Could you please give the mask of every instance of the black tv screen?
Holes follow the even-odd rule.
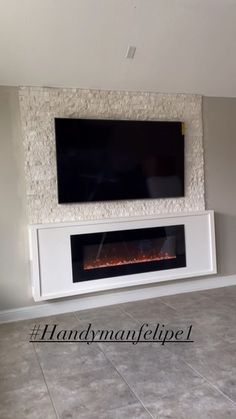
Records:
[[[82,119],[56,118],[55,123],[58,195],[58,203],[67,203],[119,200],[168,198],[184,196],[184,137],[181,122],[149,121]]]

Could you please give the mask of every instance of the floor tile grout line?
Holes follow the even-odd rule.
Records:
[[[140,322],[140,319],[138,319],[124,309],[119,308],[120,312],[127,315],[128,317],[134,321],[138,326]],[[191,321],[189,320],[194,327],[195,328],[197,328],[200,332],[201,330],[201,326],[196,323],[195,321]],[[75,311],[77,312],[71,312],[77,321],[81,323],[84,321],[78,318],[80,317],[77,317],[77,313],[79,312]],[[163,304],[172,309],[179,314],[183,314],[179,311],[174,308],[168,304],[162,301]],[[166,325],[171,325],[171,322],[167,322]],[[152,327],[152,322],[150,322],[149,323]],[[91,322],[93,321],[91,320],[87,320]],[[142,301],[144,300],[140,300],[138,301]],[[160,298],[161,300],[161,297],[157,297]],[[126,304],[125,302],[124,304]],[[92,308],[91,310],[93,310]]]
[[[107,360],[115,370],[123,381],[127,385],[131,392],[139,403],[152,419],[155,419],[153,415],[151,414],[142,401],[136,393],[131,387],[127,381],[120,372],[115,365],[110,359],[107,355],[101,348],[98,344],[99,348],[104,355]]]
[[[77,318],[76,312],[72,312],[72,314],[75,319],[75,320],[80,322],[79,318]]]
[[[141,323],[140,319],[138,319],[135,317],[130,313],[126,311],[124,310],[126,309],[121,309],[123,310],[120,310],[122,314],[126,314],[128,317],[129,318],[134,321],[136,326],[139,326],[140,322]],[[77,316],[77,312],[73,312],[73,314],[75,317],[77,321],[81,322],[84,320],[79,319]],[[150,322],[148,320],[147,323],[151,327],[153,326],[152,319]],[[167,322],[166,324],[172,324],[168,322]],[[92,322],[92,320],[88,320],[91,322]],[[156,323],[155,324],[156,326]]]
[[[130,318],[136,322],[140,322],[141,321],[132,315],[132,314],[125,310],[126,309],[122,307],[118,307],[119,311],[124,314],[125,314]],[[168,304],[163,301],[161,297],[156,297],[156,299],[160,299],[161,304],[162,304],[172,309],[176,312],[181,314],[182,313],[175,308]],[[148,299],[146,300],[140,300],[128,302],[129,303],[137,303],[145,301],[148,301]],[[75,312],[71,312],[75,315],[76,319],[76,320],[81,321],[77,316],[77,311]],[[118,306],[116,305],[122,306],[128,303],[120,303],[115,305]],[[107,307],[113,307],[111,306],[104,306]],[[97,307],[100,308],[104,308],[102,307]],[[153,299],[152,297],[151,299]],[[92,308],[91,310],[93,310]]]
[[[132,319],[137,325],[139,324],[139,320],[135,318],[129,313],[123,310],[119,309],[120,310],[120,314],[126,314],[128,318]],[[77,321],[81,322],[86,321],[90,321],[88,322],[92,323],[93,319],[87,320],[82,320],[78,318],[80,317],[77,317],[77,312],[73,312],[73,314],[75,317]]]
[[[140,319],[138,319],[130,313],[124,309],[122,309],[122,312],[128,316],[130,318],[137,323],[138,326],[140,323]],[[143,300],[139,300],[137,301],[133,301],[133,303],[137,302],[138,303],[140,301],[145,301]]]
[[[137,323],[139,324],[140,320],[135,317],[130,313],[129,313],[123,309],[123,312],[126,314],[133,320]],[[173,309],[176,313],[180,314],[182,313],[176,310],[176,309],[169,305],[161,301],[163,304],[169,308]],[[168,325],[169,323],[170,325],[172,324],[168,321],[166,324]],[[149,323],[152,327],[152,321],[151,321]],[[159,297],[158,297],[158,298],[162,299]],[[142,299],[141,301],[143,301]]]
[[[91,311],[98,309],[102,309],[106,308],[108,309],[113,307],[117,307],[118,311],[119,309],[120,313],[123,313],[123,309],[120,308],[122,307],[118,307],[116,306],[119,306],[123,304],[124,303],[118,303],[116,304],[109,305],[103,306],[93,307],[89,309],[81,310],[77,310],[70,312],[75,316],[77,320],[82,321],[82,319],[80,319],[77,317],[77,313],[85,311],[89,311],[93,312]]]
[[[162,303],[176,311],[176,312],[181,314],[181,306],[179,309],[179,307],[177,308],[172,305],[169,303],[164,301],[165,298],[172,297],[174,298],[176,296],[184,296],[189,293],[183,293],[181,294],[174,294],[168,295],[161,297],[160,298],[160,299]],[[207,296],[205,296],[206,299],[210,301],[212,301],[212,298],[211,298]],[[192,292],[191,293],[191,294],[196,292],[194,291]],[[185,308],[184,306],[183,308]]]
[[[101,347],[97,342],[96,344],[97,346],[101,352],[102,352],[106,359],[112,367],[118,374],[122,380],[128,387],[135,398],[138,402],[152,419],[155,419],[149,411],[145,406],[142,401],[135,392],[130,386],[129,384],[122,375]],[[74,317],[79,321],[79,320],[77,317],[77,313],[75,312],[73,312]],[[131,315],[130,317],[134,320],[135,320]],[[121,311],[122,313],[122,310]]]
[[[39,357],[36,350],[35,345],[33,342],[33,347],[35,352],[36,358],[39,365],[40,371],[41,369],[41,373],[43,377],[43,378],[48,394],[54,411],[57,419],[60,419],[60,417],[58,413],[53,399],[50,391],[44,374],[43,369],[40,362]]]
[[[226,394],[221,390],[213,383],[208,378],[203,375],[196,369],[190,364],[187,362],[183,360],[182,360],[188,367],[192,369],[192,371],[193,371],[201,377],[207,382],[209,386],[213,388],[225,398],[229,401],[236,407],[236,402],[233,400]]]
[[[163,304],[164,304],[168,307],[172,309],[177,313],[181,315],[185,316],[185,313],[180,309],[182,308],[177,309],[171,305],[165,302],[160,298],[161,299]],[[201,331],[202,329],[201,325],[196,322],[196,320],[194,320],[188,319],[188,323],[189,321],[194,327],[198,329],[198,331]],[[210,301],[210,297],[206,297],[209,299]]]
[[[161,297],[160,298],[161,302],[168,307],[172,309],[178,313],[182,314],[180,313],[182,312],[178,309],[174,307],[170,304],[163,301]]]
[[[189,364],[177,355],[177,358],[184,364],[193,371],[200,377],[212,388],[222,395],[226,400],[232,403],[234,407],[236,406],[236,402],[235,402],[231,399],[216,386],[210,381],[196,370]],[[129,384],[113,363],[102,349],[101,349],[104,354],[106,358],[111,364],[115,369],[119,375],[127,385],[130,389],[139,402],[147,412],[153,419],[155,419],[155,417],[149,412],[148,408],[146,408],[142,401],[136,393],[130,386]],[[201,387],[203,383],[202,383],[195,386],[193,387]]]
[[[162,301],[161,297],[157,297],[156,299],[160,299],[162,304],[175,311],[176,313],[181,314],[181,311],[178,310],[172,306],[168,304],[163,301]],[[137,322],[139,321],[139,320],[135,318],[132,314],[128,312],[124,309],[123,308],[123,312],[129,316],[130,317]],[[147,300],[140,300],[136,302],[143,301],[149,301]],[[135,301],[134,302],[135,304]]]
[[[139,320],[135,318],[132,314],[127,312],[126,310],[125,312],[125,309],[121,311],[125,314],[131,319],[138,323],[139,321]]]
[[[110,359],[107,355],[105,351],[103,351],[103,350],[97,342],[96,345],[103,354],[104,355],[106,359],[112,367],[117,372],[120,377],[125,383],[128,387],[138,402],[152,419],[156,419],[154,417],[145,406],[142,401],[136,393],[130,386],[129,384],[123,376],[119,371],[115,365]],[[131,315],[133,314],[128,313],[124,310],[121,309],[120,311],[125,314],[130,318],[136,322],[134,323],[138,323],[140,321]],[[77,314],[75,311],[73,314],[78,321],[81,321],[77,318]]]
[[[160,303],[161,301],[161,304],[165,305],[173,309],[173,310],[178,312],[178,310],[170,305],[166,303],[162,300],[162,297],[152,297],[152,298],[141,300],[134,301],[128,302],[128,304],[132,303],[147,302],[147,304],[149,300],[153,300],[154,299],[159,300]],[[130,315],[130,313],[129,313],[124,309],[126,308],[122,308],[122,311],[126,312],[125,313]],[[125,304],[127,303],[121,303],[121,305]]]
[[[189,365],[185,360],[181,358],[181,361],[191,369],[202,378],[203,378],[205,382],[207,382],[209,386],[213,388],[225,398],[235,406],[236,402],[233,400],[223,392],[215,385],[199,372],[192,367],[190,363]],[[143,404],[143,403],[132,389],[128,383],[116,367],[112,362],[107,356],[105,352],[101,349],[99,345],[98,345],[100,349],[104,354],[106,358],[113,366],[117,372],[123,380],[128,386],[137,399],[148,413],[152,416],[148,410],[147,410]],[[131,314],[124,309],[119,310],[124,313],[130,317],[130,318],[136,322],[138,322],[138,319],[137,319]],[[173,307],[167,303],[161,300],[161,297],[160,299],[162,304],[163,304],[172,309],[176,312],[181,314],[181,310],[179,310]],[[195,326],[198,329],[202,329],[196,323]],[[74,313],[76,318],[77,318],[75,313]]]

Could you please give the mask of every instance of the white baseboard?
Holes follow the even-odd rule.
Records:
[[[141,300],[170,295],[218,288],[236,285],[236,275],[232,275],[222,277],[218,276],[184,280],[185,281],[175,281],[164,284],[162,283],[158,285],[152,286],[120,290],[121,291],[112,291],[101,294],[86,296],[70,299],[62,299],[61,301],[57,301],[14,309],[0,311],[0,323],[4,323],[41,317],[66,313],[81,310],[123,303],[133,301]]]

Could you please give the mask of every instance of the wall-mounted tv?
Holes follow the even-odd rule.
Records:
[[[55,118],[55,125],[58,194],[58,203],[72,203],[101,201],[184,197],[184,145],[183,124],[180,122],[127,120],[83,119]]]

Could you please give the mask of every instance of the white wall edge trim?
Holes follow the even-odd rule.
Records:
[[[178,281],[165,284],[160,284],[155,286],[143,287],[136,289],[128,289],[108,292],[104,294],[100,294],[80,297],[64,300],[24,307],[8,310],[4,310],[0,311],[0,323],[4,323],[30,319],[41,317],[66,313],[81,310],[135,301],[177,294],[218,288],[236,285],[236,273],[235,275],[212,277],[197,279],[190,279],[182,281]]]

